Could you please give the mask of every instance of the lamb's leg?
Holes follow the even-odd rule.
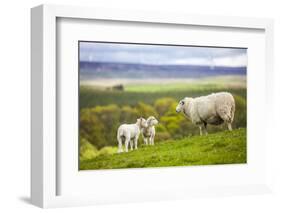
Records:
[[[117,138],[118,142],[118,151],[116,152],[121,153],[123,152],[122,145],[122,138],[120,137]]]
[[[133,140],[130,140],[130,149],[133,150]]]
[[[153,145],[154,145],[154,138],[153,134],[150,138],[150,144]]]
[[[148,145],[148,141],[147,138],[143,138],[144,140],[145,145]]]
[[[125,142],[125,151],[128,152],[128,148],[130,140],[130,138],[128,137],[126,137]]]
[[[138,136],[136,136],[134,140],[135,148],[136,149],[138,149],[137,144],[138,146]]]

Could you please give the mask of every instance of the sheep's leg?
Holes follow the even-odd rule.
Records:
[[[208,135],[207,128],[207,123],[204,123],[203,127],[204,129],[205,135]]]
[[[227,123],[228,130],[231,131],[232,131],[232,127],[231,123]]]
[[[203,126],[199,125],[200,136],[202,136],[202,127]]]
[[[226,113],[226,111],[222,111],[224,112],[219,113],[220,116],[224,121],[227,125],[229,131],[232,131],[232,127],[231,125],[233,118],[230,113]]]
[[[130,138],[128,137],[126,137],[125,142],[125,151],[128,152],[128,148],[130,140]]]

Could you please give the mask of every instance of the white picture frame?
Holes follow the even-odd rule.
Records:
[[[59,18],[69,19],[92,20],[103,20],[123,22],[148,23],[152,23],[157,25],[178,26],[197,26],[209,28],[224,28],[228,30],[241,29],[250,29],[262,31],[264,34],[264,68],[261,74],[266,77],[259,80],[264,82],[265,88],[259,88],[265,95],[265,102],[263,107],[272,108],[272,96],[270,92],[273,87],[273,21],[269,19],[264,19],[233,17],[221,17],[196,15],[155,13],[144,11],[127,11],[107,9],[66,6],[42,5],[31,9],[31,53],[32,61],[31,66],[32,94],[31,113],[32,111],[31,126],[31,199],[32,203],[43,208],[69,206],[98,204],[103,203],[130,202],[137,202],[147,200],[181,199],[182,198],[204,196],[263,193],[270,192],[270,166],[268,160],[256,174],[262,174],[263,178],[257,178],[258,181],[253,184],[238,182],[231,185],[230,183],[207,187],[200,187],[200,183],[193,182],[194,187],[186,186],[182,184],[178,186],[172,185],[168,185],[165,189],[161,190],[155,188],[153,193],[148,193],[142,192],[133,194],[133,191],[106,191],[103,196],[84,194],[74,195],[70,194],[66,195],[58,193],[59,175],[61,167],[58,164],[59,154],[57,144],[57,113],[58,102],[57,89],[60,83],[57,78],[57,24]],[[266,153],[265,149],[270,142],[270,128],[271,116],[267,115],[264,119],[266,130],[262,135],[265,140],[262,143],[260,155],[265,159]],[[133,171],[139,174],[145,174],[150,175],[156,173],[175,171],[171,168],[155,169]],[[178,174],[184,174],[186,167],[177,169]],[[127,173],[119,174],[117,170],[110,174],[121,177]],[[207,173],[211,174],[214,167],[210,167],[203,174]],[[128,196],[120,196],[120,193],[126,194]],[[173,175],[168,178],[175,178]],[[269,113],[273,113],[273,109]]]

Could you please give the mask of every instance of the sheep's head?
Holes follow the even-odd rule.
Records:
[[[150,116],[147,120],[148,127],[149,126],[153,126],[158,124],[158,120],[153,116]]]
[[[147,121],[145,119],[141,117],[142,118],[138,118],[137,120],[137,124],[138,124],[140,128],[147,128],[148,126]]]
[[[183,111],[185,106],[187,106],[191,98],[187,98],[187,97],[183,99],[179,101],[179,102],[176,108],[176,112],[179,113]]]

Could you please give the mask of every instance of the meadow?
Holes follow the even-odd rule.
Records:
[[[119,154],[115,153],[104,155],[102,154],[93,159],[86,160],[81,162],[80,167],[81,170],[94,169],[109,169],[132,168],[161,167],[180,166],[203,165],[226,164],[237,164],[246,163],[247,154],[246,153],[246,129],[244,128],[234,130],[231,132],[227,131],[211,134],[207,136],[195,136],[178,140],[169,140],[159,143],[154,146],[146,146],[142,145],[139,149],[131,152]]]
[[[79,106],[80,114],[79,134],[80,140],[80,164],[79,168],[83,170],[88,169],[131,168],[195,165],[239,163],[246,163],[246,157],[247,98],[246,87],[246,78],[243,76],[229,76],[223,77],[219,76],[205,79],[189,80],[183,79],[179,81],[173,81],[173,79],[161,79],[157,81],[120,82],[115,88],[116,83],[107,85],[105,81],[97,83],[93,82],[81,83],[80,88]],[[236,106],[235,118],[233,124],[234,131],[229,133],[224,125],[218,126],[208,126],[209,136],[199,137],[199,129],[181,114],[175,113],[175,108],[179,100],[185,97],[195,97],[220,91],[228,91],[234,95]],[[139,141],[140,146],[139,149],[128,153],[116,154],[117,148],[116,132],[119,125],[123,123],[135,123],[138,117],[142,117],[146,118],[152,115],[158,119],[159,123],[156,127],[155,147],[144,146],[141,137]]]

